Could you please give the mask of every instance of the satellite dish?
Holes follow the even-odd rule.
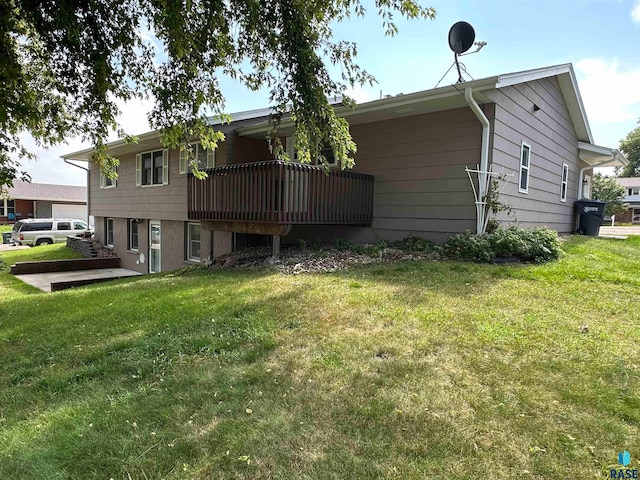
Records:
[[[450,48],[457,56],[469,50],[473,46],[475,39],[475,32],[473,28],[468,22],[461,21],[454,24],[449,31],[448,39]]]

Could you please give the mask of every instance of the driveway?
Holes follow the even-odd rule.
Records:
[[[640,235],[640,225],[638,226],[619,226],[621,227],[601,226],[600,229],[599,236],[603,237],[616,238],[626,238],[631,235]]]
[[[17,250],[22,249],[26,249],[31,247],[28,246],[19,246],[17,245],[15,246],[11,244],[0,244],[0,252],[3,251]]]

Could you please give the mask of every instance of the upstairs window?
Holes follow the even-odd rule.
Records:
[[[198,170],[202,170],[215,167],[215,150],[206,149],[198,142],[190,145],[194,159]],[[180,173],[184,174],[191,170],[189,167],[188,148],[186,144],[182,144],[180,150]]]
[[[115,178],[111,178],[107,175],[105,175],[101,170],[100,172],[100,188],[115,188],[117,185],[117,179]],[[113,172],[117,173],[117,167],[115,167]]]
[[[141,153],[136,156],[136,186],[144,186],[167,185],[169,180],[168,161],[168,150],[157,150],[157,151]]]
[[[530,163],[530,159],[531,147],[527,144],[523,142],[521,148],[520,170],[519,177],[519,192],[524,193],[528,193],[529,183]]]
[[[628,191],[628,195],[639,195],[640,193],[640,188],[636,188],[638,187],[634,188],[629,188]]]
[[[561,184],[561,195],[560,199],[562,202],[566,202],[567,197],[568,181],[568,167],[567,163],[562,165]]]

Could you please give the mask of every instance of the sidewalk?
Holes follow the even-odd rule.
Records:
[[[640,226],[623,226],[619,227],[615,226],[614,227],[608,226],[601,226],[599,234],[600,237],[617,238],[626,238],[631,235],[640,235]]]

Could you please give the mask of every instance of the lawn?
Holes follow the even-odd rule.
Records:
[[[640,237],[627,240],[573,238],[564,245],[566,255],[559,261],[543,265],[500,266],[428,261],[367,266],[341,273],[286,275],[266,271],[190,270],[131,279],[50,294],[18,288],[3,271],[0,278],[0,479],[255,479],[416,479],[609,478],[609,468],[617,468],[617,452],[629,450],[636,469],[640,455],[640,312],[637,306],[640,283]]]

